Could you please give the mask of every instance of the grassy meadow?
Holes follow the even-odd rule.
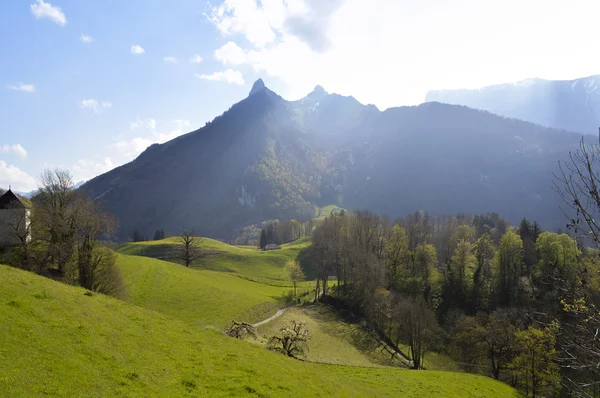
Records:
[[[517,397],[516,391],[506,385],[485,377],[466,374],[434,371],[411,371],[392,368],[374,368],[307,363],[287,358],[247,342],[233,339],[209,328],[202,328],[172,316],[50,280],[34,274],[0,265],[0,278],[3,282],[0,291],[0,327],[0,396],[70,396],[251,396],[274,397],[284,396],[389,397],[407,396],[416,397],[446,396],[451,397]]]
[[[282,297],[291,291],[291,285],[277,286],[259,283],[228,273],[187,268],[177,264],[152,258],[119,254],[117,262],[127,285],[127,301],[131,303],[190,323],[221,328],[233,320],[253,322],[263,319],[275,313],[281,306]]]
[[[285,281],[286,277],[283,268],[287,260],[296,260],[302,249],[306,249],[310,244],[310,239],[304,239],[285,245],[280,250],[268,251],[259,251],[256,247],[242,246],[233,246],[208,238],[198,238],[199,246],[201,250],[201,257],[190,265],[196,269],[233,273],[238,274],[250,279],[255,279],[260,281],[273,280]],[[174,252],[179,243],[176,237],[161,240],[129,243],[116,248],[118,252],[124,254],[143,256],[167,260],[174,260]]]

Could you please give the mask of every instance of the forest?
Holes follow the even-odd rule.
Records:
[[[350,309],[364,317],[369,327],[398,352],[406,345],[413,369],[421,369],[426,351],[438,351],[452,356],[466,371],[488,375],[518,388],[528,396],[549,396],[561,390],[597,394],[599,344],[595,338],[600,321],[597,308],[600,297],[600,260],[597,252],[568,235],[542,231],[536,222],[523,219],[519,226],[512,226],[495,213],[474,216],[464,215],[433,217],[421,211],[394,221],[368,211],[361,210],[331,215],[317,226],[312,235],[312,255],[316,262],[318,276],[317,291],[323,293],[322,300]],[[337,282],[330,281],[332,275],[337,276]]]

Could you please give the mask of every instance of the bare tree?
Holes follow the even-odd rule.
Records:
[[[569,152],[569,161],[559,163],[560,174],[556,175],[553,183],[555,190],[560,196],[567,207],[563,211],[568,219],[567,227],[583,238],[592,240],[596,245],[600,247],[600,194],[599,190],[600,180],[600,146],[596,145],[587,146],[582,138],[579,149],[574,152]]]
[[[76,206],[75,206],[79,193],[73,190],[74,184],[70,173],[66,170],[58,169],[54,170],[45,170],[41,177],[41,186],[38,194],[34,199],[35,207],[34,218],[35,238],[43,243],[47,248],[46,256],[39,263],[38,272],[44,273],[49,266],[55,266],[58,274],[62,277],[66,276],[71,277],[74,272],[71,260],[74,255],[76,227]]]
[[[239,339],[243,339],[249,335],[256,339],[258,335],[255,327],[248,323],[242,322],[232,321],[231,325],[225,330],[225,334],[232,337]]]
[[[299,322],[292,320],[290,326],[285,326],[280,329],[280,335],[271,337],[268,343],[268,348],[272,350],[277,351],[289,357],[298,358],[305,355],[308,350],[308,342],[310,338],[310,334],[306,326],[306,321]]]
[[[395,313],[396,319],[396,323],[398,328],[397,332],[408,345],[412,362],[413,369],[422,369],[425,352],[434,339],[437,326],[435,316],[422,298],[415,299],[409,298],[401,298]]]
[[[101,239],[108,240],[116,229],[117,225],[117,221],[111,216],[103,212],[95,202],[89,199],[79,196],[74,204],[76,217],[76,230],[75,237],[77,253],[77,261],[79,285],[92,291],[97,283],[97,277],[96,272],[104,267],[105,271],[114,265],[115,259],[102,250],[98,250]]]
[[[177,250],[177,255],[180,260],[184,262],[186,267],[189,267],[191,263],[199,257],[201,253],[199,246],[198,237],[193,234],[195,233],[184,228],[178,238],[178,242],[180,243],[180,247]]]

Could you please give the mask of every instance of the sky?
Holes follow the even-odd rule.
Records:
[[[150,144],[164,142],[200,127],[246,96],[255,80],[262,77],[268,87],[291,101],[305,96],[319,83],[328,91],[356,97],[360,102],[376,104],[380,109],[422,103],[429,89],[475,88],[536,77],[563,81],[600,73],[600,55],[597,51],[597,17],[600,5],[596,0],[235,0],[205,2],[198,0],[1,0],[0,5],[0,186],[22,191],[34,190],[44,168],[69,168],[76,182],[87,180],[134,159]]]

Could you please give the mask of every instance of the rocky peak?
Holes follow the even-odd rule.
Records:
[[[260,91],[266,87],[262,79],[260,77],[259,79],[255,81],[249,94],[249,96],[250,96]]]

